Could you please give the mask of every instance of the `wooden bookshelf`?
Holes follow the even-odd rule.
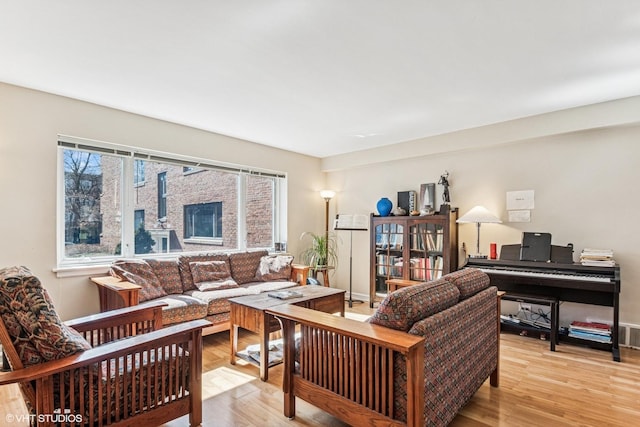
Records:
[[[370,223],[371,242],[370,251],[370,307],[387,292],[387,280],[398,279],[416,281],[430,281],[457,269],[458,263],[457,225],[456,221],[458,212],[456,207],[445,214],[422,216],[389,216],[383,217],[371,214]]]

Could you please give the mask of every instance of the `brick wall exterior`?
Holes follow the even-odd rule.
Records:
[[[236,249],[239,245],[237,241],[238,199],[238,179],[243,179],[236,174],[209,170],[183,173],[183,167],[151,162],[145,162],[144,182],[134,188],[134,210],[144,210],[145,229],[155,235],[159,233],[169,235],[171,251],[208,251],[230,249]],[[247,187],[247,248],[268,247],[272,245],[273,199],[273,182],[269,179],[251,176]],[[207,244],[184,242],[184,205],[222,202],[222,244]],[[120,202],[114,200],[114,195],[118,194],[110,177],[119,175],[119,161],[109,156],[103,156],[103,194],[101,200],[101,211],[103,219],[103,231],[101,244],[115,247],[120,242],[118,212],[121,212]],[[158,220],[158,174],[166,171],[167,193],[167,212],[164,231]],[[152,249],[158,252],[159,241]]]

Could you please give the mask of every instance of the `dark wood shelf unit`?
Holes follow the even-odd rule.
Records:
[[[387,293],[387,279],[396,279],[424,281],[433,280],[458,268],[458,242],[457,225],[458,209],[453,207],[448,213],[423,216],[388,216],[384,217],[372,214],[370,220],[370,308],[379,299],[378,295]]]

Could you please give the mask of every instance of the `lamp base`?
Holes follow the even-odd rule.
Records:
[[[471,254],[470,253],[469,258],[476,259],[486,259],[488,258],[487,255],[477,254]]]

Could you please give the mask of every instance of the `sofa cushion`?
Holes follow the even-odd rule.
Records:
[[[400,289],[387,295],[368,322],[407,332],[414,323],[442,310],[452,306],[458,302],[460,293],[456,286],[444,279],[433,281]]]
[[[162,260],[146,259],[145,261],[150,265],[166,294],[178,294],[183,292],[182,287],[182,282],[177,261],[173,260]]]
[[[460,299],[465,299],[488,287],[490,284],[490,279],[487,274],[475,268],[466,268],[443,276],[443,278],[456,286],[460,292]]]
[[[149,264],[144,260],[117,260],[112,265],[110,269],[110,274],[121,279],[135,284],[141,286],[139,293],[139,301],[142,302],[161,297],[167,295],[160,281]]]
[[[291,275],[293,256],[287,255],[267,255],[262,257],[261,257],[256,276],[257,279],[262,281],[289,280]]]
[[[205,318],[207,314],[207,304],[203,301],[187,295],[176,295],[174,294],[159,298],[152,302],[150,301],[139,305],[143,306],[157,302],[163,302],[167,304],[162,310],[162,317],[163,325],[167,325]]]
[[[257,294],[258,292],[246,287],[238,286],[234,288],[212,291],[198,291],[200,290],[189,291],[185,294],[203,302],[207,307],[207,316],[228,312],[230,311],[230,305],[229,298]]]
[[[232,288],[237,288],[238,284],[232,279],[229,265],[227,261],[198,261],[190,263],[190,267],[195,286],[201,291],[205,291],[220,290]]]
[[[0,269],[0,314],[23,365],[27,366],[63,358],[91,348],[90,344],[76,331],[64,324],[57,315],[52,302],[47,292],[42,286],[40,280],[36,277],[25,267],[11,267]]]
[[[185,292],[197,289],[194,282],[190,267],[190,262],[207,261],[229,261],[229,256],[225,253],[208,253],[210,254],[192,255],[183,255],[178,258],[178,265],[182,282],[182,290]]]
[[[240,285],[251,282],[258,281],[256,277],[256,273],[262,257],[268,254],[266,250],[262,251],[257,251],[233,253],[229,255],[229,260],[233,279]]]

